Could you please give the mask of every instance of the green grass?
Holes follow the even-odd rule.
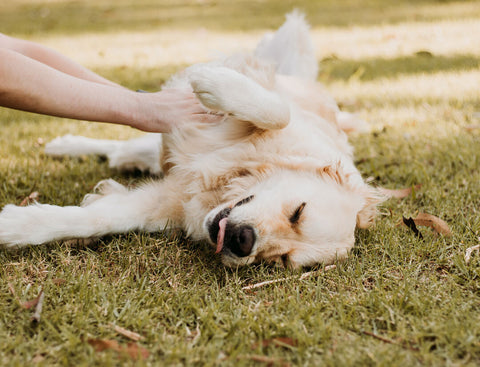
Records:
[[[357,57],[328,51],[321,59],[321,79],[345,108],[356,112],[372,123],[372,132],[352,137],[358,166],[365,177],[373,177],[377,184],[394,189],[423,184],[413,197],[385,202],[375,228],[356,232],[357,243],[348,260],[326,273],[300,281],[296,272],[261,265],[231,270],[224,268],[207,244],[192,242],[175,233],[133,233],[109,237],[89,246],[56,243],[14,251],[0,251],[0,366],[45,365],[97,366],[138,365],[261,366],[265,365],[352,366],[374,365],[387,366],[423,365],[474,366],[480,364],[480,255],[474,252],[468,265],[464,259],[466,249],[480,243],[480,129],[467,128],[480,123],[473,113],[480,110],[479,50],[470,47],[443,54],[420,43],[417,50],[430,53],[398,52],[386,58],[381,46]],[[0,4],[0,31],[16,35],[52,39],[66,33],[73,38],[82,33],[114,35],[116,30],[154,32],[172,27],[191,29],[202,26],[221,32],[277,27],[292,3],[288,1],[187,1],[183,2],[125,1],[14,1]],[[42,142],[67,133],[106,138],[126,138],[140,134],[125,127],[64,120],[2,109],[0,113],[0,205],[19,203],[34,190],[40,192],[42,202],[74,206],[99,180],[110,177],[125,183],[136,183],[144,177],[118,174],[99,158],[53,159],[43,154]],[[465,35],[472,21],[480,21],[478,2],[418,1],[414,2],[369,0],[361,9],[356,1],[322,1],[301,1],[316,28],[327,25],[326,34],[335,37],[358,28],[374,39],[380,27],[396,27],[407,34],[413,25],[449,21],[466,22]],[[131,88],[155,89],[171,74],[185,65],[181,63],[155,68],[132,64],[112,67],[108,62],[95,68],[98,72]],[[147,360],[133,361],[130,357],[111,351],[97,352],[87,343],[88,339],[113,339],[126,346],[130,341],[114,331],[113,324],[141,334],[145,338],[138,343],[151,353]],[[453,237],[436,236],[428,228],[421,228],[424,241],[398,225],[402,216],[415,216],[417,212],[429,212],[447,221],[453,232]],[[32,310],[23,309],[21,304],[36,297],[42,288],[46,294],[40,324],[31,323]],[[241,290],[244,285],[292,276],[291,280],[250,291]],[[286,344],[262,343],[275,338],[289,338]]]

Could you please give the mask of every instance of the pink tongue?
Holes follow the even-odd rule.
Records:
[[[225,232],[226,227],[228,219],[226,218],[224,218],[219,221],[219,231],[217,237],[217,247],[215,252],[216,254],[220,253],[223,247]]]

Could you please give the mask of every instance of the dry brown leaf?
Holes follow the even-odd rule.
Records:
[[[279,347],[295,347],[298,345],[298,341],[292,338],[288,337],[279,337],[275,338],[262,340],[260,343],[256,343],[251,347],[256,350],[259,345],[260,345],[265,348],[271,345]]]
[[[264,363],[268,365],[269,366],[276,366],[289,367],[290,365],[289,363],[284,360],[279,358],[275,358],[259,355],[241,355],[236,358],[239,359],[247,359],[251,360],[255,362]]]
[[[144,348],[133,342],[129,343],[125,349],[125,350],[129,356],[133,359],[147,359],[149,355],[149,354],[148,350]]]
[[[59,286],[57,285],[62,285],[67,282],[65,281],[67,280],[59,278],[56,278],[52,279],[52,281],[53,284]]]
[[[21,307],[25,309],[29,309],[36,306],[38,304],[41,297],[43,293],[43,290],[41,290],[37,297],[29,301],[28,301],[21,303]]]
[[[134,341],[138,341],[143,339],[143,337],[139,334],[121,327],[116,325],[113,326],[113,327],[116,332]]]
[[[394,189],[388,189],[380,187],[378,188],[381,193],[386,196],[391,198],[395,198],[399,199],[404,198],[410,196],[413,190],[417,190],[421,188],[423,186],[420,184],[418,184],[413,187],[406,188],[402,189],[392,190]]]
[[[20,206],[26,206],[34,202],[35,201],[37,201],[40,195],[37,191],[33,191],[29,196],[25,197],[19,205]]]
[[[88,339],[87,342],[96,350],[94,351],[100,352],[106,350],[111,349],[118,352],[122,349],[121,348],[118,342],[114,340],[102,339]]]
[[[441,219],[433,215],[425,213],[419,213],[414,220],[416,225],[425,226],[432,228],[436,232],[445,236],[451,236],[452,233],[447,223]]]
[[[103,339],[88,339],[88,343],[98,352],[106,350],[113,350],[119,353],[128,355],[131,358],[136,360],[139,359],[144,359],[148,358],[149,354],[148,350],[144,348],[133,342],[129,343],[126,347],[121,345],[115,340]]]

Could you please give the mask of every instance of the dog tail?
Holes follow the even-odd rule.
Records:
[[[310,27],[306,21],[304,15],[296,10],[286,15],[286,21],[275,33],[265,35],[258,45],[254,53],[258,57],[275,63],[277,67],[277,73],[286,75],[290,75],[312,80],[316,80],[318,69],[318,65],[315,57],[315,53],[312,40],[309,31]]]

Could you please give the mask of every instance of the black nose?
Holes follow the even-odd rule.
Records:
[[[227,224],[225,235],[224,245],[228,248],[236,255],[240,257],[244,257],[250,255],[256,239],[255,233],[253,227],[246,225],[233,225]]]

